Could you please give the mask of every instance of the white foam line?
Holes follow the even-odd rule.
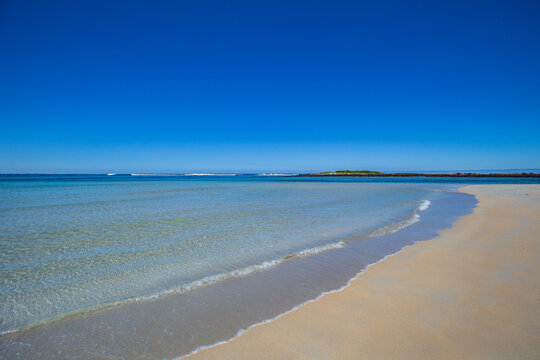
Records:
[[[15,328],[16,329],[11,329],[0,331],[0,335],[8,334],[10,333],[14,333],[19,331],[19,329]]]
[[[299,175],[297,174],[281,173],[259,173],[261,174],[257,174],[257,176],[288,176]]]
[[[296,253],[293,253],[292,256],[297,257],[302,257],[314,255],[325,251],[334,249],[343,248],[346,244],[342,241],[338,241],[338,242],[329,244],[300,251]]]

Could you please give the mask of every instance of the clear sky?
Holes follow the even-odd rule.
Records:
[[[347,168],[385,170],[540,168],[540,1],[517,0],[499,1],[358,1],[132,1],[47,1],[1,0],[0,11],[0,172],[173,172],[196,171],[312,171]]]

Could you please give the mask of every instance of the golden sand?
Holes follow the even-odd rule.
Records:
[[[540,359],[540,185],[481,185],[463,187],[461,191],[475,194],[480,202],[472,214],[458,219],[452,228],[441,231],[440,236],[432,240],[419,243],[371,267],[352,281],[350,286],[339,292],[327,294],[317,301],[309,303],[269,323],[254,327],[226,344],[215,346],[190,356],[188,360],[211,359],[455,359]]]

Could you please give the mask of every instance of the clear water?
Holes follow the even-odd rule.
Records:
[[[31,176],[2,176],[0,182],[0,327],[5,337],[0,343],[7,346],[13,330],[40,328],[40,339],[47,333],[61,335],[63,330],[50,324],[80,313],[104,314],[108,317],[131,318],[141,311],[131,311],[129,316],[120,314],[134,304],[144,304],[157,298],[163,305],[174,300],[164,295],[176,294],[178,299],[198,298],[197,303],[214,301],[218,290],[223,300],[196,311],[216,314],[206,323],[226,327],[218,315],[237,291],[226,294],[223,289],[233,288],[234,280],[255,273],[266,274],[268,286],[285,278],[283,274],[270,280],[271,274],[289,268],[286,278],[305,283],[307,288],[297,293],[287,291],[289,299],[264,316],[272,316],[317,294],[321,289],[308,283],[315,277],[301,278],[307,266],[316,266],[309,273],[335,274],[316,279],[327,290],[332,288],[333,276],[342,280],[358,271],[357,259],[372,252],[377,258],[398,250],[402,245],[394,240],[373,242],[366,248],[360,240],[392,233],[415,223],[428,201],[438,202],[453,185],[441,184],[440,178],[424,178],[419,182],[354,179],[301,178],[241,176],[229,177]],[[344,259],[317,265],[316,254],[330,253],[341,248],[351,265],[344,273],[337,265],[347,263]],[[252,306],[249,315],[241,315],[241,327],[260,319],[262,310]],[[97,315],[90,331],[102,333],[103,324]],[[158,314],[172,306],[161,305],[147,310],[146,314]],[[254,286],[241,285],[241,292],[253,291]],[[186,349],[191,350],[202,343],[192,342]],[[199,330],[190,327],[190,338]],[[171,324],[181,329],[189,329],[185,325]]]
[[[382,186],[375,184],[337,183],[210,181],[142,181],[123,182],[61,181],[12,182],[2,184],[0,203],[1,262],[0,279],[0,329],[5,330],[78,309],[134,297],[189,283],[207,276],[242,268],[291,253],[334,242],[341,237],[355,233],[367,233],[386,224],[406,219],[422,200],[431,196],[430,191],[412,186]]]

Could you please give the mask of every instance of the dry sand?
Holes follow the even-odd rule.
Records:
[[[451,229],[443,230],[436,239],[417,244],[369,268],[342,291],[325,295],[321,299],[307,304],[269,323],[254,327],[230,342],[212,347],[190,356],[188,360],[211,359],[504,359],[540,359],[540,185],[480,185],[463,187],[461,191],[475,194],[480,202],[473,214],[460,218]]]

